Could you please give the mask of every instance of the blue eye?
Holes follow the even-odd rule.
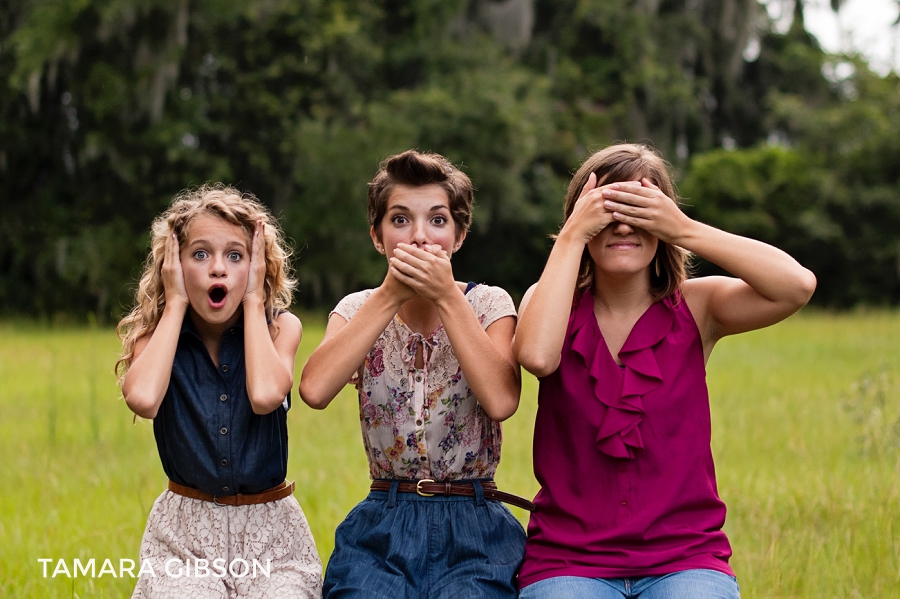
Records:
[[[205,250],[199,250],[195,252],[194,253],[193,255],[196,259],[201,260],[205,259],[209,256]]]
[[[229,252],[228,256],[227,256],[229,260],[234,261],[239,261],[242,257],[242,256],[239,252],[235,251],[231,252]]]

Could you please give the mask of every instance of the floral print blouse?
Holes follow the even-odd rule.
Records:
[[[493,477],[500,459],[501,426],[486,415],[467,384],[443,326],[439,327],[427,337],[412,330],[396,315],[373,346],[360,369],[351,381],[358,390],[362,433],[372,478],[429,479],[440,481]],[[478,284],[465,295],[483,328],[504,317],[517,315],[512,300],[503,289]],[[346,296],[332,311],[349,321],[375,290],[369,289]],[[415,369],[415,356],[420,345],[423,349],[424,367]]]

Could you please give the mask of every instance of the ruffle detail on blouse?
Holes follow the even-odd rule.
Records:
[[[619,358],[624,366],[624,377],[620,397],[608,392],[610,381],[602,379],[601,360],[612,359],[598,326],[593,311],[593,295],[586,291],[578,303],[571,328],[572,348],[582,359],[592,383],[595,397],[605,405],[607,409],[599,428],[595,442],[600,451],[612,457],[634,459],[644,447],[639,427],[645,413],[642,402],[643,396],[661,386],[664,382],[653,349],[671,330],[674,320],[674,315],[668,298],[650,306],[638,320],[619,353]]]

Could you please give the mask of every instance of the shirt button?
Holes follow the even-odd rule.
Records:
[[[229,487],[227,486],[223,486],[223,490],[224,492],[228,492],[229,491]]]
[[[416,375],[415,380],[417,382],[421,382],[422,380],[422,376],[420,375]]]
[[[417,426],[421,426],[423,425],[423,421],[420,419],[415,421]]]
[[[228,370],[228,365],[222,365],[221,368],[222,372],[227,372]]]
[[[423,462],[427,460],[427,457],[425,456],[421,456],[420,459],[420,461],[424,461]]]
[[[620,504],[624,506],[627,505],[627,500],[623,499]]]
[[[625,473],[627,469],[627,467],[623,465],[624,466],[620,466],[619,471]]]
[[[226,394],[222,394],[219,399],[223,402],[224,402],[227,400],[227,396]]]
[[[221,461],[221,465],[223,466],[227,466],[228,464],[228,463],[227,459],[222,459]]]
[[[227,429],[226,427],[222,427],[220,430],[220,432],[223,436],[224,435],[227,433]]]

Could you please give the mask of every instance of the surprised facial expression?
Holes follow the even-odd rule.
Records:
[[[250,240],[242,228],[214,215],[203,215],[193,220],[188,227],[187,237],[180,249],[180,256],[185,285],[191,309],[206,324],[232,326],[239,316],[239,310],[247,288],[250,265]]]
[[[373,228],[371,232],[373,240],[377,248],[390,258],[398,244],[403,243],[422,248],[427,245],[440,246],[448,255],[457,250],[466,233],[457,237],[456,227],[451,215],[448,193],[438,185],[431,184],[417,187],[402,185],[395,187],[388,199],[386,211],[378,231]]]

